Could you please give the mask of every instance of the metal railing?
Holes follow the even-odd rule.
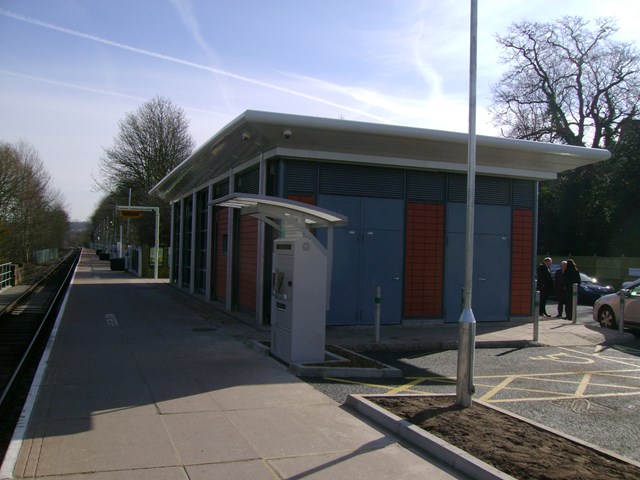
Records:
[[[11,263],[6,263],[4,264],[0,264],[0,289],[2,289],[11,286],[12,276]]]

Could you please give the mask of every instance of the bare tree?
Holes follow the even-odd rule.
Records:
[[[522,22],[513,24],[508,35],[496,37],[504,51],[502,62],[511,65],[499,82],[493,86],[493,102],[491,110],[496,125],[504,128],[508,137],[604,148],[611,148],[619,135],[622,122],[637,116],[640,97],[640,54],[631,44],[614,41],[611,36],[617,31],[617,25],[610,19],[596,20],[596,30],[589,30],[589,22],[579,17],[564,17],[552,23]]]
[[[111,147],[105,149],[105,156],[100,163],[100,178],[96,180],[99,187],[106,192],[131,188],[138,191],[147,192],[175,167],[190,155],[195,144],[188,132],[188,122],[183,111],[169,100],[162,97],[156,97],[141,106],[136,112],[126,114],[123,120],[119,122],[119,131]]]
[[[28,143],[21,141],[16,144],[0,143],[0,257],[16,262],[31,262],[33,250],[60,247],[68,226],[68,218],[61,193],[52,190],[50,176],[36,150]]]
[[[612,39],[618,27],[612,19],[595,20],[595,29],[590,29],[589,22],[579,17],[564,17],[554,22],[544,23],[525,21],[513,24],[508,35],[496,37],[503,50],[503,62],[509,65],[507,71],[493,88],[493,103],[491,109],[495,124],[503,128],[503,134],[508,137],[608,149],[615,153],[612,160],[561,173],[556,181],[541,182],[540,187],[538,247],[540,251],[571,252],[578,255],[606,255],[620,253],[613,250],[613,237],[621,210],[615,205],[616,175],[620,175],[615,154],[623,128],[639,114],[640,88],[640,54],[632,44],[619,42]]]
[[[191,154],[195,143],[188,132],[188,122],[182,109],[176,106],[168,98],[156,97],[142,105],[135,112],[126,114],[124,119],[119,122],[119,131],[111,147],[105,149],[105,157],[100,160],[100,178],[95,180],[98,188],[104,191],[110,199],[114,196],[116,204],[126,204],[130,190],[133,204],[149,206],[157,206],[161,208],[161,238],[167,241],[169,228],[169,206],[158,198],[151,198],[147,193],[174,168]],[[132,223],[131,240],[137,243],[152,242],[155,219],[150,214]]]

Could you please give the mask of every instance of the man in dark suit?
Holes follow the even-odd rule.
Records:
[[[554,288],[554,283],[550,268],[552,263],[552,259],[548,257],[545,257],[544,262],[537,266],[537,289],[540,293],[539,316],[551,317],[546,311],[546,305],[548,297]]]

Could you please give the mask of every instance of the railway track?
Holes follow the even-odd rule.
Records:
[[[60,305],[80,256],[80,249],[69,251],[66,256],[49,270],[17,299],[0,312],[0,459],[3,458],[20,415],[34,375],[53,326]]]

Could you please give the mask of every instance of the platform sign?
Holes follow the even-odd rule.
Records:
[[[142,217],[144,211],[132,209],[120,209],[119,212],[120,216],[127,219],[136,219]]]

